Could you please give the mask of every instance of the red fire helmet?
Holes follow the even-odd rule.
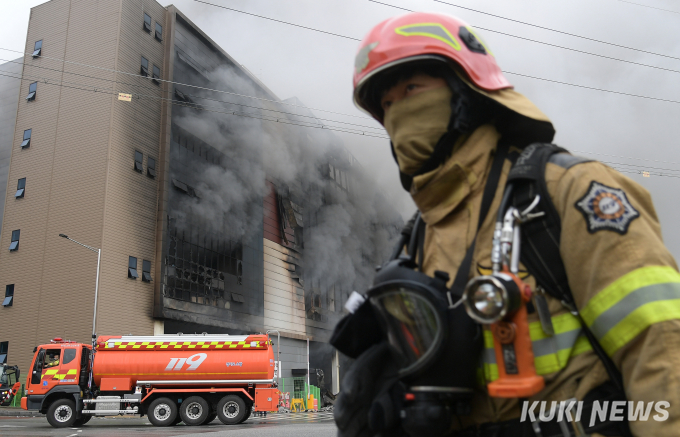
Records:
[[[416,12],[388,19],[375,26],[363,40],[355,59],[355,67],[353,80],[355,104],[377,118],[362,100],[362,90],[376,74],[398,64],[420,60],[435,59],[453,61],[474,85],[484,91],[496,91],[513,87],[503,75],[492,53],[473,28],[458,18],[444,14]]]

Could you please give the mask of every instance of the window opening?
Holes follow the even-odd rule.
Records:
[[[21,148],[26,148],[30,146],[30,142],[32,133],[32,129],[27,129],[26,131],[25,129],[23,136],[23,140],[21,144]]]
[[[55,367],[59,366],[60,362],[61,349],[47,349],[44,355],[43,370],[48,368]]]
[[[151,32],[151,18],[148,14],[144,13],[144,18],[143,29],[149,33]]]
[[[141,75],[148,77],[148,60],[144,57],[142,55],[141,60],[141,66],[140,71]]]
[[[8,352],[8,341],[3,341],[5,342],[0,342],[0,364],[2,364],[6,363],[7,356]]]
[[[27,97],[26,98],[27,101],[31,101],[35,100],[36,93],[37,89],[37,82],[34,82],[29,85],[29,93]]]
[[[20,234],[20,230],[13,230],[12,233],[11,239],[11,243],[9,249],[10,251],[14,251],[18,250],[19,240]]]
[[[129,278],[137,279],[139,277],[137,271],[137,258],[135,257],[129,256],[128,277]]]
[[[151,262],[147,260],[143,260],[143,268],[142,281],[147,282],[152,282],[152,279],[150,274]]]
[[[245,303],[245,296],[240,292],[241,288],[237,281],[238,265],[243,256],[243,249],[240,243],[196,234],[190,237],[174,228],[171,221],[169,225],[167,253],[165,253],[162,290],[165,296],[180,300],[228,309],[233,302]]]
[[[154,65],[153,64],[153,68],[152,79],[154,83],[159,84],[160,82],[160,68]]]
[[[26,178],[22,178],[18,180],[17,189],[17,190],[15,194],[15,198],[23,198],[25,193]]]
[[[178,180],[174,179],[172,179],[173,185],[176,188],[181,191],[185,193],[189,193],[189,191],[188,186],[184,183]]]
[[[158,41],[162,41],[162,26],[157,22],[156,21],[155,30],[155,37]]]
[[[140,151],[135,151],[135,159],[134,168],[136,171],[141,173],[143,170],[143,163],[142,165],[143,159],[143,155]]]
[[[156,162],[154,158],[149,157],[147,161],[147,175],[150,177],[155,178],[156,174]]]
[[[39,57],[41,56],[42,40],[40,40],[35,42],[34,49],[32,56],[34,58]]]
[[[76,349],[74,348],[66,348],[68,349],[64,349],[62,364],[67,364],[71,362],[75,359],[76,355]]]
[[[14,290],[14,284],[10,284],[6,285],[5,297],[3,301],[2,306],[5,307],[12,306],[13,304]]]

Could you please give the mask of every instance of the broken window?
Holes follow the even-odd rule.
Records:
[[[160,68],[154,65],[153,64],[153,68],[152,79],[154,83],[159,84],[160,82]]]
[[[144,18],[143,29],[149,33],[151,32],[151,18],[148,14],[144,13]]]
[[[196,233],[190,237],[172,227],[171,220],[169,227],[167,250],[165,260],[166,267],[163,278],[164,283],[162,287],[166,296],[181,300],[228,309],[233,301],[245,303],[245,297],[233,288],[240,287],[241,282],[238,276],[243,274],[243,267],[240,266],[242,257],[242,246],[238,243],[207,237],[203,237]],[[243,301],[238,296],[234,298],[231,292],[236,292],[239,296],[243,297]]]
[[[154,158],[149,157],[147,161],[147,175],[150,177],[155,178],[156,174],[156,162]]]
[[[26,178],[22,178],[18,180],[17,189],[17,190],[15,194],[15,198],[23,198],[25,193]]]
[[[6,285],[5,297],[3,301],[2,306],[5,307],[12,306],[13,304],[14,288],[14,284],[10,284]]]
[[[8,341],[3,341],[5,342],[0,342],[0,364],[4,364],[7,362],[8,346]]]
[[[23,140],[21,144],[21,148],[25,148],[30,146],[30,142],[32,133],[32,129],[27,129],[26,131],[25,129],[23,136]]]
[[[162,41],[162,26],[157,22],[156,21],[155,30],[155,37],[158,41]]]
[[[172,183],[174,187],[178,190],[187,194],[192,197],[199,198],[200,198],[198,191],[194,188],[185,183],[180,181],[176,179],[172,179]]]
[[[149,65],[148,60],[144,57],[142,55],[141,60],[141,66],[140,73],[143,77],[144,76],[148,77],[149,73],[149,68],[148,70]]]
[[[143,163],[142,165],[143,159],[143,155],[140,151],[135,151],[135,159],[134,168],[136,171],[141,173],[143,170]]]
[[[189,103],[193,103],[193,101],[190,97],[185,94],[179,89],[176,86],[175,88],[175,96],[180,100]]]
[[[34,45],[34,50],[32,54],[33,59],[34,58],[39,57],[41,56],[42,40],[38,40],[40,41],[36,41]]]
[[[147,282],[151,282],[152,280],[150,273],[151,266],[151,262],[147,260],[143,260],[143,268],[142,281]]]
[[[186,184],[173,178],[172,181],[174,187],[181,191],[185,193],[187,193],[189,192],[188,187]]]
[[[29,85],[29,92],[26,98],[27,101],[31,101],[35,100],[36,93],[37,89],[37,82],[34,82]]]
[[[9,249],[10,251],[14,251],[18,250],[19,241],[20,235],[20,230],[13,230],[11,236],[11,243]]]
[[[129,256],[128,274],[128,278],[136,279],[139,277],[137,271],[137,258],[135,257]]]

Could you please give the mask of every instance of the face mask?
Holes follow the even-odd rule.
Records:
[[[448,87],[435,88],[404,99],[392,105],[386,113],[384,125],[392,141],[401,173],[412,175],[418,171],[433,152],[438,141],[447,131],[451,115],[451,103],[452,93]]]

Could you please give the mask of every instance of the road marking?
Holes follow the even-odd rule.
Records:
[[[0,425],[0,428],[22,428],[27,426],[8,425]]]

